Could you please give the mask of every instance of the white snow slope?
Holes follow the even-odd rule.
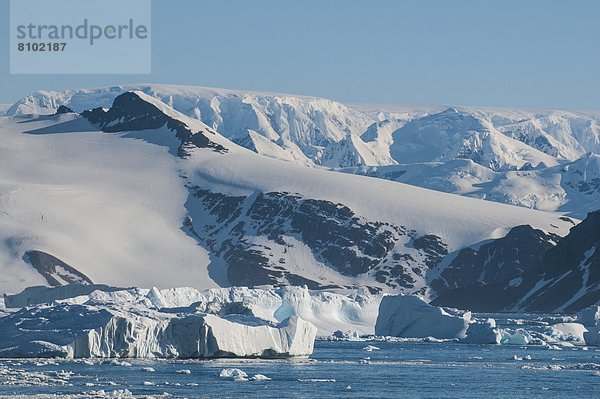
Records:
[[[591,153],[575,161],[547,168],[504,171],[494,171],[470,160],[456,159],[445,162],[433,162],[371,167],[353,167],[340,169],[344,172],[381,178],[427,188],[435,190],[552,212],[563,212],[573,217],[582,219],[590,212],[600,209],[600,155]]]
[[[39,91],[18,101],[7,111],[10,115],[51,114],[61,105],[67,105],[78,112],[97,106],[109,107],[116,96],[128,90],[139,90],[166,103],[186,115],[200,120],[235,142],[262,155],[310,166],[320,165],[359,173],[362,168],[402,164],[405,169],[424,169],[421,165],[435,162],[437,167],[431,168],[421,177],[396,179],[397,173],[371,174],[423,187],[536,209],[566,212],[575,217],[584,217],[587,212],[598,208],[600,201],[600,181],[596,175],[561,176],[560,165],[574,162],[581,164],[590,154],[600,152],[600,113],[587,111],[525,110],[495,108],[406,105],[355,105],[351,107],[337,102],[320,98],[280,94],[249,92],[176,85],[134,84],[113,87],[59,91]],[[514,173],[518,169],[537,171],[522,178]],[[471,190],[455,189],[455,185],[466,186],[476,184]],[[474,165],[455,163],[462,159],[471,160]],[[472,177],[474,167],[483,178]],[[456,172],[449,176],[448,169]]]
[[[320,164],[322,148],[330,143],[340,141],[348,134],[359,135],[373,122],[371,118],[340,103],[321,98],[281,94],[248,92],[188,86],[135,84],[94,89],[85,89],[59,92],[47,91],[40,91],[22,99],[12,106],[7,113],[11,115],[36,114],[51,114],[61,105],[66,105],[78,112],[98,106],[109,107],[114,98],[126,91],[139,90],[162,101],[185,115],[201,120],[205,123],[233,141],[242,143],[264,155],[291,160],[299,159],[310,164],[309,158]]]
[[[47,283],[23,258],[25,251],[35,249],[54,255],[89,277],[93,282],[122,286],[192,286],[196,288],[209,288],[217,285],[207,270],[210,264],[225,271],[203,242],[198,242],[181,229],[185,219],[190,216],[201,223],[206,211],[186,202],[189,198],[187,187],[194,186],[216,193],[238,196],[254,196],[258,193],[292,193],[306,199],[325,200],[344,205],[364,220],[402,226],[412,232],[411,237],[432,233],[442,239],[449,253],[492,237],[500,237],[513,226],[525,224],[563,235],[572,224],[559,219],[559,215],[462,197],[383,180],[328,171],[264,157],[231,143],[196,120],[190,119],[158,101],[138,93],[139,99],[158,108],[195,131],[208,131],[211,139],[224,145],[228,152],[223,153],[210,148],[193,148],[185,157],[176,157],[172,152],[176,141],[173,132],[165,127],[134,132],[103,133],[80,116],[70,114],[39,117],[0,117],[0,292],[15,292],[27,286]],[[312,278],[328,269],[327,282],[342,285],[367,283],[380,286],[368,272],[354,277],[329,268],[301,244],[288,244],[283,267],[289,267],[301,276]],[[418,252],[403,237],[393,244],[398,251],[418,256]],[[421,276],[417,276],[412,292],[425,288],[428,282]],[[303,251],[305,255],[300,265],[291,258]],[[267,239],[258,232],[247,240]],[[95,106],[96,96],[91,96],[86,106]]]

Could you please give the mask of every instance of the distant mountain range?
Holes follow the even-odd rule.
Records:
[[[600,112],[583,112],[548,110],[523,110],[463,107],[422,106],[416,107],[371,106],[353,107],[322,98],[169,85],[125,85],[103,88],[57,92],[41,91],[20,100],[9,108],[8,115],[51,114],[62,104],[78,112],[95,107],[110,107],[115,97],[129,90],[140,90],[187,116],[201,121],[235,143],[262,155],[310,166],[318,166],[393,180],[436,190],[541,210],[565,212],[574,217],[583,218],[589,212],[600,208],[600,169],[597,155],[600,151]]]
[[[417,293],[444,304],[477,307],[477,299],[487,287],[509,293],[481,310],[524,308],[530,310],[574,310],[597,300],[595,243],[577,246],[580,226],[593,226],[594,216],[577,226],[588,213],[600,208],[600,118],[592,112],[534,111],[435,106],[391,109],[350,106],[320,98],[166,85],[127,85],[107,88],[35,93],[12,105],[0,122],[0,291],[14,291],[32,284],[101,283],[114,285],[211,287],[215,286],[279,284],[306,285],[313,289],[344,290],[366,285],[372,291]],[[549,279],[561,280],[563,297],[543,292]],[[551,263],[558,253],[570,253],[569,262]]]

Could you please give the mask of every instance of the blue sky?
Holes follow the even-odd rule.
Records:
[[[0,102],[11,102],[35,90],[101,86],[130,82],[159,82],[316,95],[353,103],[423,103],[531,107],[600,109],[600,0],[563,1],[549,0],[494,1],[438,0],[403,1],[395,0],[315,0],[293,1],[271,0],[152,0],[152,75],[10,75],[8,55],[8,0],[0,0],[0,53],[6,56],[0,58]]]

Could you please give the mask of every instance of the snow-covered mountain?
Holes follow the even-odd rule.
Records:
[[[499,170],[522,167],[526,163],[537,165],[541,163],[552,166],[558,164],[554,158],[517,140],[504,135],[496,129],[490,121],[468,114],[459,112],[456,108],[450,108],[442,112],[427,116],[411,121],[393,133],[393,142],[390,148],[391,156],[399,163],[441,162],[457,159],[470,159],[479,164],[494,170]]]
[[[29,285],[81,281],[124,286],[150,286],[169,287],[186,285],[202,288],[233,285],[305,284],[312,288],[339,288],[365,286],[374,291],[429,293],[431,282],[438,278],[456,252],[489,239],[502,237],[516,225],[527,224],[553,235],[565,235],[574,222],[557,215],[429,190],[386,180],[347,174],[261,156],[235,143],[197,119],[184,114],[143,91],[132,91],[116,96],[108,109],[96,94],[73,96],[90,110],[76,115],[63,106],[58,114],[37,116],[6,116],[0,118],[0,291],[17,291]],[[382,129],[371,137],[389,138]],[[13,114],[22,108],[20,103],[12,108]],[[79,104],[71,99],[68,106]]]
[[[110,107],[115,98],[126,91],[139,90],[158,99],[171,107],[188,116],[200,120],[226,137],[247,147],[263,155],[291,160],[298,160],[310,163],[320,163],[323,148],[329,144],[338,142],[348,135],[360,135],[373,122],[371,118],[341,103],[321,98],[280,94],[247,92],[186,86],[164,85],[125,85],[94,89],[73,90],[60,92],[40,91],[17,102],[8,111],[8,115],[41,114],[51,114],[61,105],[65,105],[78,112],[95,107]]]
[[[441,191],[546,211],[564,212],[576,218],[584,218],[588,212],[600,209],[600,155],[589,153],[576,160],[551,167],[536,169],[526,166],[520,170],[494,171],[470,160],[456,159],[444,162],[434,162],[372,167],[353,167],[340,169],[344,172],[381,178]]]
[[[435,303],[450,306],[461,306],[472,305],[472,309],[484,311],[520,310],[550,312],[574,312],[600,302],[600,220],[600,210],[589,214],[587,218],[572,228],[567,236],[558,240],[557,244],[544,242],[543,233],[537,232],[535,239],[519,237],[515,237],[519,242],[510,246],[508,250],[513,252],[513,259],[501,258],[502,264],[492,258],[500,248],[507,246],[500,240],[496,240],[488,244],[482,256],[487,256],[487,270],[500,266],[504,275],[497,275],[488,281],[472,281],[454,289],[446,292],[436,299]],[[468,249],[463,255],[462,271],[465,275],[465,261],[473,251]],[[519,262],[525,250],[529,258],[529,262]],[[462,268],[455,268],[454,272],[460,272]],[[518,265],[520,270],[513,267]],[[530,247],[528,252],[525,246]],[[505,273],[507,268],[510,274]]]
[[[524,110],[471,107],[368,105],[348,106],[327,99],[279,94],[247,92],[186,86],[137,84],[93,89],[68,90],[60,92],[39,91],[18,101],[8,111],[9,115],[52,114],[61,105],[67,105],[77,112],[99,106],[109,108],[116,96],[130,90],[140,90],[192,118],[200,120],[234,142],[259,154],[308,166],[321,166],[393,180],[432,189],[542,210],[566,212],[575,217],[584,217],[586,213],[600,207],[596,155],[600,150],[600,113],[547,110]]]

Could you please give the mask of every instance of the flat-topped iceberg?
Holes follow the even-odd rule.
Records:
[[[263,357],[306,356],[312,353],[317,330],[312,324],[296,316],[289,317],[276,324],[248,314],[228,313],[228,311],[248,313],[243,306],[218,307],[219,314],[205,313],[208,309],[200,303],[186,308],[153,308],[151,302],[129,291],[109,292],[96,291],[88,296],[65,299],[49,304],[39,304],[23,308],[0,318],[0,329],[2,336],[0,343],[0,357],[62,357],[69,358],[92,357],[109,358],[132,357],[204,358],[225,357]]]

